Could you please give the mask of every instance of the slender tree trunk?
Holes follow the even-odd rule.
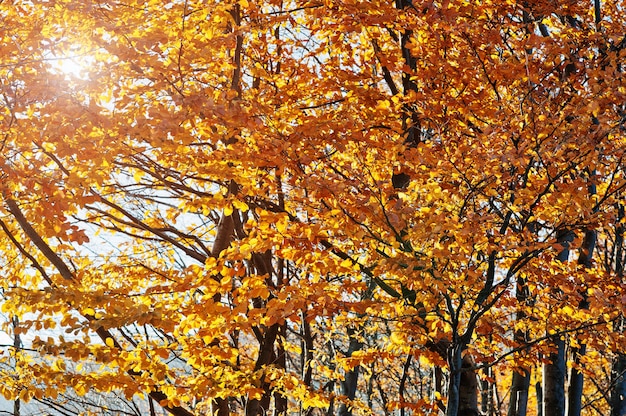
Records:
[[[260,343],[258,356],[255,365],[255,371],[262,369],[273,361],[276,357],[274,350],[274,344],[280,328],[278,324],[274,324],[266,329],[259,342]],[[261,398],[249,400],[246,409],[246,416],[265,416],[270,407],[271,399],[270,385],[265,381],[261,379],[261,387],[264,392]]]
[[[520,371],[516,371],[513,373],[510,397],[509,408],[506,416],[526,416],[529,391],[530,387],[530,371],[527,369],[521,369]]]
[[[360,366],[356,366],[346,373],[344,381],[341,383],[342,393],[347,399],[351,401],[355,399],[360,371],[359,370]],[[350,341],[346,356],[349,357],[355,352],[361,350],[363,347],[363,343],[359,340],[358,335],[354,329],[355,328],[349,328],[348,333]],[[339,416],[352,416],[352,407],[342,402],[337,412]]]
[[[481,411],[483,416],[494,416],[495,412],[494,393],[496,385],[495,378],[494,380],[495,375],[493,371],[492,367],[487,367],[485,370],[486,379],[481,381]]]
[[[511,391],[508,411],[506,416],[526,416],[528,399],[530,386],[530,368],[521,368],[514,372],[512,378]],[[519,304],[526,305],[529,301],[529,295],[526,283],[522,277],[517,277],[516,298]],[[514,339],[517,343],[522,345],[527,342],[527,333],[523,331],[519,330],[514,333]],[[516,315],[517,321],[522,320],[526,317],[524,311],[518,311]]]
[[[458,416],[460,401],[460,395],[459,391],[461,383],[462,361],[462,347],[459,345],[452,345],[448,351],[448,361],[450,374],[448,392],[448,401],[446,409],[446,416]]]
[[[15,349],[16,355],[20,351],[22,347],[21,338],[18,329],[19,324],[19,320],[17,316],[12,317],[13,337],[13,345]],[[21,416],[21,402],[18,396],[14,401],[13,406],[13,416]]]
[[[611,416],[622,416],[626,415],[626,379],[625,375],[626,371],[626,354],[618,354],[613,363],[611,375],[611,379],[613,387],[611,391],[610,400],[611,412]]]
[[[478,382],[474,363],[469,355],[463,356],[464,346],[459,344],[451,346],[448,350],[448,359],[450,374],[448,393],[448,402],[446,410],[446,416],[478,416],[480,413],[478,407]]]
[[[234,213],[230,215],[222,215],[222,216],[218,224],[216,236],[212,247],[211,256],[216,258],[219,257],[220,253],[229,246],[233,237],[234,229]],[[220,398],[215,398],[212,404],[212,411],[218,416],[230,416],[230,408],[228,399]],[[216,303],[221,301],[221,293],[216,293],[213,299]],[[231,190],[236,191],[236,185],[233,181],[230,185]],[[212,345],[217,345],[218,341],[216,340]]]
[[[302,320],[302,329],[303,333],[302,338],[303,349],[302,356],[303,360],[302,363],[302,367],[303,381],[306,386],[311,386],[313,366],[312,368],[311,364],[314,357],[313,352],[314,351],[313,336],[311,332],[310,324],[307,320],[306,316],[306,312],[303,312],[301,322]]]
[[[537,406],[537,416],[543,416],[543,392],[542,383],[538,381],[535,385],[536,396]]]
[[[288,400],[286,395],[281,392],[274,392],[274,416],[286,416],[288,407]],[[283,345],[280,342],[277,347],[277,356],[275,361],[277,366],[282,369],[286,369],[286,353]],[[279,335],[281,339],[285,339],[286,335],[286,324],[280,325]]]
[[[543,416],[565,416],[565,379],[566,373],[565,350],[565,340],[558,337],[553,340],[556,351],[549,356],[549,362],[544,365],[543,374]]]
[[[261,370],[270,364],[276,364],[280,365],[275,347],[277,337],[284,326],[278,324],[274,324],[266,328],[262,327],[255,332],[259,345],[259,351],[255,367],[255,371]],[[249,400],[246,409],[246,416],[265,416],[270,408],[273,394],[269,383],[262,379],[261,386],[263,390],[262,398]],[[263,253],[254,253],[252,256],[252,263],[257,274],[261,276],[266,276],[266,282],[268,286],[272,284],[272,254],[269,250]],[[252,301],[255,307],[261,308],[264,307],[264,302],[260,299],[256,299]],[[280,398],[274,405],[282,407],[283,403]],[[282,357],[284,360],[284,353]]]
[[[477,416],[480,414],[478,406],[478,378],[476,373],[475,364],[469,354],[462,357],[462,367],[460,384],[459,389],[459,416]]]
[[[566,362],[565,355],[566,341],[559,336],[551,338],[552,347],[556,350],[548,356],[548,360],[543,369],[543,416],[565,416],[565,392]],[[556,259],[563,263],[568,261],[570,252],[570,246],[575,237],[572,231],[567,230],[561,232],[557,238],[558,243],[562,246],[562,249]]]
[[[622,416],[626,415],[626,355],[620,352],[614,360],[611,373],[612,388],[610,398],[611,416]],[[615,236],[613,266],[620,281],[623,279],[624,269],[624,252],[623,248],[625,227],[623,226],[621,221],[626,217],[625,207],[621,204],[617,207],[618,215],[618,225],[616,228]],[[623,315],[614,325],[613,330],[617,332],[623,332],[625,323]]]
[[[584,378],[582,372],[577,368],[581,363],[581,357],[586,354],[586,344],[581,340],[580,347],[574,348],[572,352],[575,365],[571,370],[570,377],[570,383],[568,391],[568,408],[567,412],[568,416],[580,416],[582,411],[582,404],[583,386]],[[579,252],[578,264],[588,269],[592,266],[592,260],[597,240],[597,232],[592,229],[588,229],[585,233],[582,245]],[[583,298],[579,305],[579,309],[589,309],[589,303],[586,297],[586,290],[582,294]],[[588,188],[589,195],[592,196],[596,194],[596,187],[592,180]],[[592,179],[595,174],[593,171],[591,174]]]
[[[400,415],[405,416],[405,409],[404,405],[405,401],[404,392],[405,392],[406,382],[408,378],[408,373],[412,359],[412,355],[410,353],[407,358],[403,367],[403,371],[399,387],[399,399],[401,407],[400,410]]]
[[[433,370],[433,388],[432,395],[430,396],[433,401],[437,403],[437,407],[444,413],[446,408],[441,399],[444,395],[443,388],[443,372],[440,366],[435,366]],[[440,394],[438,399],[436,393]]]
[[[568,410],[567,412],[568,416],[581,416],[582,408],[583,383],[584,379],[583,374],[576,368],[572,368],[570,374],[570,382],[568,392]],[[575,348],[572,352],[574,355],[574,362],[577,366],[581,364],[580,358],[586,354],[586,344],[581,344],[580,348]]]

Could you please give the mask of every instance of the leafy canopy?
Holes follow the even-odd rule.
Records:
[[[222,413],[226,402],[235,413],[271,405],[280,411],[350,405],[354,413],[371,414],[406,406],[427,413],[438,401],[422,391],[419,379],[437,366],[447,366],[452,345],[469,350],[480,365],[508,368],[535,364],[537,351],[548,353],[545,333],[570,333],[597,350],[623,351],[622,334],[606,337],[613,321],[623,313],[623,282],[599,262],[583,267],[557,259],[566,245],[573,253],[582,246],[585,231],[598,231],[599,249],[609,254],[624,187],[624,29],[623,3],[604,1],[600,16],[582,2],[352,1],[54,1],[0,3],[1,150],[1,237],[3,312],[20,323],[7,329],[24,344],[4,352],[0,391],[7,399],[41,399],[65,392],[122,392],[127,398],[148,397],[174,415]],[[515,330],[527,331],[527,344],[511,336]],[[346,387],[356,374],[358,393]],[[584,297],[589,307],[576,307]]]

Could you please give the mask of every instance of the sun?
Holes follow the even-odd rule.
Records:
[[[84,78],[85,74],[85,70],[84,65],[80,63],[77,59],[70,57],[68,58],[59,58],[57,62],[53,65],[54,69],[65,75],[76,78]]]
[[[62,55],[55,54],[47,58],[51,72],[64,76],[66,79],[83,80],[88,80],[89,78],[90,69],[95,61],[94,57],[90,54],[82,51],[78,47],[73,49]]]

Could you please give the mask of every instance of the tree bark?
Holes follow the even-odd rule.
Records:
[[[514,372],[512,378],[511,391],[508,411],[506,416],[525,416],[527,412],[527,406],[530,384],[530,368],[522,368]],[[516,298],[521,305],[526,305],[529,301],[529,292],[525,280],[521,277],[517,277]],[[514,339],[517,343],[522,345],[527,342],[527,332],[519,330],[514,333]],[[516,320],[522,320],[526,317],[524,312],[520,310],[516,315]]]
[[[544,364],[543,373],[543,416],[565,416],[565,379],[566,373],[565,350],[565,340],[558,337],[552,340],[557,351],[549,355],[549,362]]]
[[[509,408],[506,416],[526,416],[527,412],[527,406],[530,383],[530,371],[527,369],[521,369],[520,371],[516,371],[513,373],[510,397]]]
[[[22,348],[21,337],[18,329],[19,325],[19,320],[17,316],[12,316],[13,340],[13,346],[17,354]],[[21,401],[19,397],[14,400],[13,407],[13,416],[21,416]]]
[[[460,384],[459,389],[459,416],[477,416],[480,414],[478,406],[478,380],[475,367],[475,364],[469,354],[463,356],[462,360]]]
[[[611,416],[622,416],[626,415],[626,379],[625,375],[626,371],[626,354],[618,354],[613,363],[611,375],[611,379],[613,387],[611,391],[610,400],[611,412]]]
[[[450,375],[449,380],[448,397],[448,401],[446,409],[446,416],[458,416],[460,405],[460,393],[459,391],[461,383],[462,361],[462,348],[458,345],[454,345],[449,348],[448,355],[448,360]]]
[[[543,416],[543,390],[541,382],[537,382],[535,385],[536,396],[537,406],[537,416]]]
[[[572,368],[570,372],[570,382],[568,390],[567,415],[570,416],[581,416],[582,404],[583,386],[584,378],[582,373],[576,368]],[[584,356],[586,352],[586,345],[582,344],[579,348],[575,348],[572,352],[574,356],[574,364],[581,365],[580,357]]]
[[[481,411],[483,416],[492,416],[495,414],[494,397],[494,389],[496,384],[493,378],[494,376],[492,367],[487,367],[484,371],[486,378],[480,380],[481,392]]]
[[[450,375],[448,393],[448,403],[446,409],[446,416],[478,416],[480,413],[478,407],[478,382],[474,363],[469,355],[463,355],[464,345],[460,344],[452,344],[448,350],[448,360]]]
[[[279,324],[274,324],[266,329],[260,342],[259,349],[259,354],[255,366],[255,371],[261,370],[269,364],[275,359],[274,344],[280,328]],[[246,416],[264,416],[270,407],[271,395],[269,384],[265,381],[261,380],[261,387],[264,391],[263,396],[259,399],[255,399],[249,400],[246,409]]]
[[[288,405],[288,399],[286,395],[282,392],[274,392],[274,416],[283,416],[287,415]],[[286,369],[287,364],[286,359],[286,352],[282,343],[277,344],[277,355],[275,360],[275,364],[282,369]],[[282,324],[279,329],[279,336],[281,339],[285,339],[287,335],[287,330],[286,324]]]
[[[543,369],[543,416],[564,416],[566,399],[565,396],[565,385],[566,369],[565,350],[566,342],[560,336],[552,337],[550,341],[555,351],[549,355],[548,360]],[[557,260],[564,263],[569,260],[570,246],[573,241],[575,236],[573,232],[569,230],[564,230],[559,233],[557,237],[557,242],[563,247],[557,256]]]
[[[619,352],[613,362],[611,374],[611,382],[612,388],[610,398],[611,416],[622,416],[626,415],[626,354]],[[621,222],[626,216],[625,208],[621,204],[617,207],[618,215],[618,226],[616,227],[615,236],[613,266],[620,281],[623,279],[624,269],[624,248],[623,250],[625,228]],[[613,330],[617,332],[623,332],[624,328],[624,318],[623,316],[615,322]]]
[[[345,380],[341,383],[342,394],[350,401],[355,400],[360,370],[358,365],[347,372],[345,376]],[[350,341],[346,356],[349,357],[355,352],[361,350],[363,347],[363,343],[358,339],[358,335],[354,329],[355,328],[349,328],[348,333]],[[340,406],[338,410],[338,416],[352,416],[352,408],[344,402]]]
[[[567,412],[568,416],[580,416],[582,411],[582,401],[584,377],[581,371],[575,366],[571,369],[570,376],[570,383],[568,391],[568,408]],[[592,229],[588,229],[585,233],[581,248],[579,250],[578,264],[586,268],[591,268],[593,256],[597,240],[597,232]],[[582,340],[579,347],[572,349],[573,361],[578,366],[582,364],[580,358],[586,354],[586,344]],[[589,304],[585,289],[583,289],[583,298],[579,305],[579,309],[589,309]],[[588,192],[591,197],[596,194],[596,187],[592,182],[588,187]],[[591,173],[592,179],[595,173]]]

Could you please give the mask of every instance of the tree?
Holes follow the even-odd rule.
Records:
[[[616,358],[625,352],[619,322],[623,313],[621,272],[592,262],[588,235],[603,239],[620,223],[618,206],[624,189],[623,78],[621,71],[624,19],[619,1],[593,6],[567,2],[499,2],[478,5],[463,1],[284,2],[116,1],[75,3],[58,1],[0,4],[2,47],[2,211],[0,216],[4,311],[19,320],[22,330],[34,335],[27,347],[52,360],[17,362],[14,374],[4,374],[0,392],[10,399],[44,399],[57,390],[112,392],[131,398],[142,395],[174,415],[209,414],[419,414],[478,415],[478,369],[494,367],[516,378],[509,415],[525,409],[530,372],[540,358],[550,365],[570,347],[580,349],[572,372],[576,377],[602,370],[602,346],[609,342]],[[562,253],[589,255],[579,266]],[[93,364],[83,368],[63,365],[65,359]],[[432,374],[433,386],[420,379]],[[564,375],[548,380],[564,384]]]

